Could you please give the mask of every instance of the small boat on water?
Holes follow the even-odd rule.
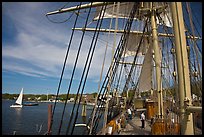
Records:
[[[23,87],[19,95],[19,96],[16,101],[15,104],[11,105],[10,107],[18,108],[22,108],[23,106],[22,102],[23,100]]]
[[[23,106],[38,106],[39,104],[38,103],[34,103],[28,102],[29,103],[24,103]]]

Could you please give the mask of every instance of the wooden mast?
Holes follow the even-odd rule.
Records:
[[[173,22],[173,27],[175,35],[175,40],[176,56],[178,71],[178,85],[179,92],[180,112],[179,116],[181,128],[181,135],[193,135],[194,133],[193,124],[193,120],[192,113],[187,113],[186,109],[186,105],[191,106],[191,95],[190,84],[189,69],[187,53],[186,41],[184,24],[183,19],[182,5],[181,2],[171,2],[171,7]]]
[[[158,101],[158,114],[159,118],[163,118],[163,99],[162,92],[161,75],[161,60],[159,50],[158,37],[157,33],[157,29],[155,17],[156,13],[155,15],[156,10],[155,12],[156,9],[153,9],[153,2],[151,2],[151,8],[150,6],[151,12],[151,22],[152,32],[153,42],[153,46],[155,58],[156,74],[156,85],[158,86],[156,86]]]

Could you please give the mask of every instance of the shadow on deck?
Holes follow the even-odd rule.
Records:
[[[133,119],[128,121],[126,127],[124,129],[123,128],[119,134],[120,135],[151,135],[151,130],[150,123],[149,121],[145,121],[145,129],[142,129],[141,126],[141,122],[139,118],[138,117],[134,117]]]

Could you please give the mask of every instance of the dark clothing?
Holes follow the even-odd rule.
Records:
[[[128,120],[132,120],[132,115],[130,114],[128,114]]]
[[[142,124],[142,127],[140,128],[144,128],[145,126],[145,120],[141,120]]]
[[[142,124],[141,128],[145,128],[145,118],[144,111],[141,115],[141,120]]]

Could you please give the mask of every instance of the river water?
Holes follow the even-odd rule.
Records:
[[[16,135],[40,135],[44,134],[47,130],[48,109],[48,104],[53,104],[52,110],[53,108],[54,110],[54,103],[44,102],[39,102],[39,106],[25,106],[21,108],[10,108],[10,105],[14,104],[16,100],[2,100],[2,134],[5,135],[12,135],[16,132]],[[53,118],[52,135],[57,135],[58,133],[60,121],[61,121],[62,113],[64,107],[64,103],[56,103],[55,111],[54,114]],[[73,107],[73,103],[68,103],[66,106],[66,110],[64,114],[64,117],[60,134],[65,135],[68,124],[70,120],[71,111]],[[76,123],[85,123],[89,120],[88,119],[90,116],[92,109],[88,109],[86,110],[87,116],[82,118],[81,113],[81,109],[82,107],[80,105],[79,110],[78,117]],[[73,134],[80,135],[82,135],[86,127],[75,127],[74,130]],[[72,120],[71,126],[72,127],[73,125],[74,117]],[[76,104],[75,109],[74,114],[76,114],[76,109],[77,105]],[[70,132],[72,128],[69,129]],[[99,126],[101,125],[103,124],[99,124]]]

